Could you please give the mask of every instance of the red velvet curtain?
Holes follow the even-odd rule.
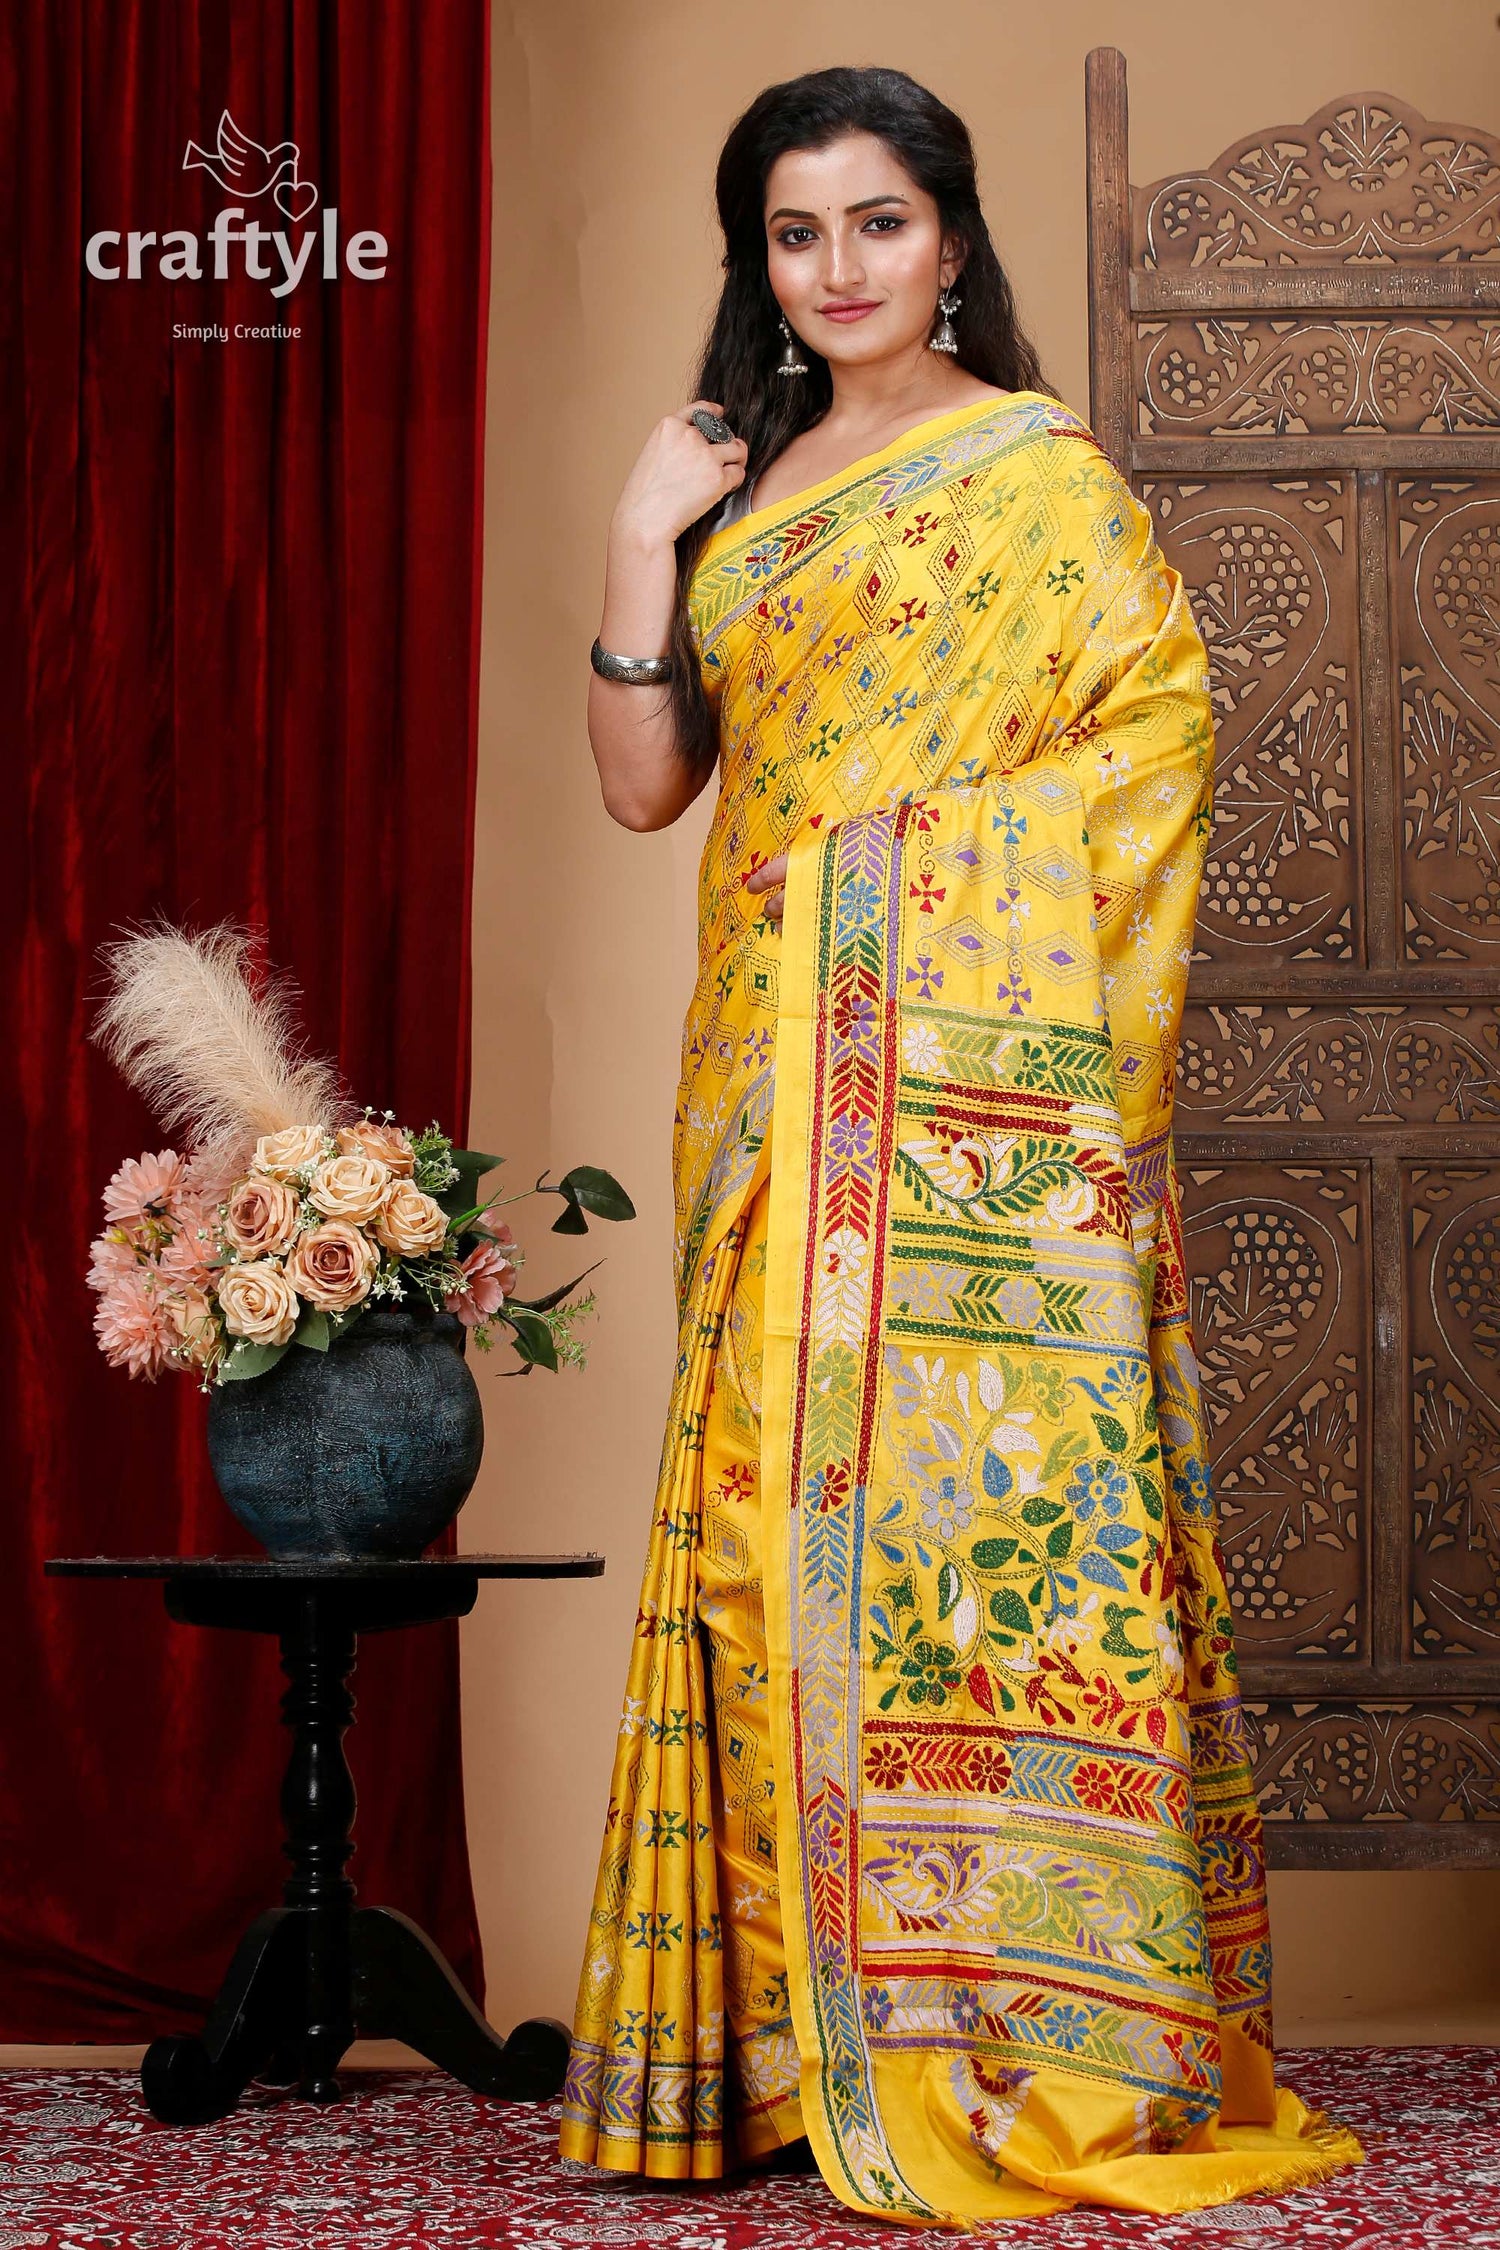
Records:
[[[483,387],[489,255],[488,24],[484,0],[12,0],[0,14],[0,377],[4,743],[0,753],[0,1052],[13,1103],[4,1138],[4,1502],[0,1518],[0,2040],[128,2039],[195,2024],[243,1924],[278,1896],[279,1673],[272,1643],[168,1625],[159,1589],[44,1580],[47,1555],[244,1550],[205,1464],[202,1397],[186,1376],[134,1383],[96,1352],[83,1276],[103,1183],[120,1159],[166,1140],[85,1037],[97,946],[120,922],[162,910],[197,927],[230,915],[268,927],[273,958],[303,985],[309,1034],[337,1056],[359,1099],[464,1133],[468,1092],[469,902],[476,719]],[[414,1913],[476,1991],[481,1971],[463,1828],[455,1627],[370,1638],[360,1653],[351,1755],[362,1799],[353,1872],[364,1898]],[[232,241],[220,280],[208,231],[226,205],[315,248],[300,283],[278,299]],[[224,111],[242,136],[298,149],[287,211],[252,176],[183,168],[189,140],[216,156]],[[343,246],[361,230],[387,238],[384,278],[322,273],[328,208]],[[130,230],[195,234],[205,278],[163,279],[158,241],[128,276]],[[120,233],[117,280],[89,274],[84,245],[99,230]],[[296,338],[236,338],[235,325],[298,327]]]

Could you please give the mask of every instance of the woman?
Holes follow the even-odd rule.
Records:
[[[1210,808],[1212,737],[1204,649],[1145,515],[1078,419],[1044,389],[979,210],[969,135],[952,112],[898,71],[833,69],[768,89],[732,129],[717,172],[727,277],[692,405],[653,431],[616,508],[588,722],[607,808],[632,829],[665,826],[717,775],[718,804],[701,865],[701,953],[674,1133],[681,1342],[564,2104],[563,2153],[619,2170],[702,2178],[802,2143],[847,2205],[907,2220],[955,2224],[1092,2202],[1169,2213],[1319,2178],[1361,2155],[1355,2140],[1273,2083],[1263,1867],[1207,1473],[1169,1140],[1173,1062]]]

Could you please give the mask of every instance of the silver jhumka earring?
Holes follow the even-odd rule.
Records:
[[[783,315],[780,319],[780,328],[786,340],[781,359],[776,372],[781,376],[802,376],[808,372],[807,363],[800,358],[795,340],[786,319]]]
[[[941,324],[929,341],[929,348],[936,351],[955,355],[958,348],[956,335],[952,325],[952,315],[963,302],[946,288],[939,293],[939,308],[942,314]]]

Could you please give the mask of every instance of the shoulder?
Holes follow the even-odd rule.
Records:
[[[961,425],[949,438],[954,468],[964,472],[987,467],[1002,475],[1008,489],[1055,495],[1073,493],[1084,499],[1135,508],[1137,504],[1122,476],[1104,452],[1088,423],[1062,400],[1041,391],[998,392],[992,407]]]
[[[1084,541],[1100,561],[1116,561],[1126,549],[1144,553],[1154,548],[1154,525],[1149,512],[1085,419],[1060,400],[1030,392],[1014,395],[1018,404],[1023,401],[1030,410],[1030,440],[1022,454],[1026,482],[1044,499],[1059,534]]]

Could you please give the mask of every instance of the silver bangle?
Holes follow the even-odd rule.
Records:
[[[654,684],[669,680],[673,675],[674,667],[670,657],[649,658],[624,656],[604,650],[596,636],[590,651],[592,669],[602,678],[634,685]]]

